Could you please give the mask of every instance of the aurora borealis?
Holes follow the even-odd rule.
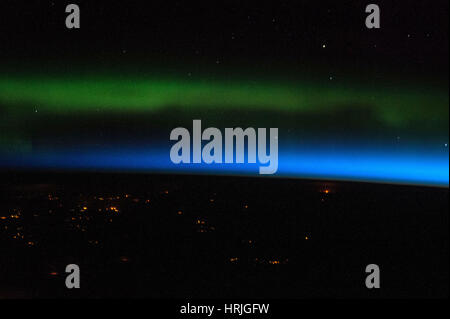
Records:
[[[440,115],[444,117],[448,114],[448,98],[447,93],[437,89],[418,90],[410,89],[386,88],[382,90],[374,90],[356,85],[330,85],[326,87],[311,83],[292,83],[233,81],[226,82],[202,80],[192,81],[158,77],[150,78],[111,76],[95,76],[62,78],[36,75],[28,77],[0,76],[0,100],[6,107],[10,105],[20,112],[21,105],[34,105],[35,110],[58,113],[85,112],[89,113],[101,111],[148,112],[154,111],[170,106],[175,106],[191,110],[213,106],[217,111],[221,108],[272,109],[282,112],[325,112],[346,105],[358,104],[360,108],[367,108],[374,111],[379,120],[386,124],[400,127],[416,122],[434,121],[445,123]],[[361,101],[371,101],[365,105]]]
[[[230,174],[257,175],[256,165],[249,164],[221,165],[175,165],[170,162],[168,134],[175,125],[189,122],[197,116],[206,116],[212,126],[224,127],[229,123],[223,115],[228,113],[241,114],[250,119],[251,125],[262,127],[267,124],[267,117],[280,116],[272,122],[280,126],[280,155],[278,176],[291,177],[386,182],[448,186],[448,149],[444,135],[448,128],[448,96],[445,91],[431,88],[419,90],[386,88],[385,90],[341,85],[325,87],[313,83],[297,82],[280,83],[267,81],[263,82],[190,80],[173,78],[149,78],[113,75],[109,74],[79,77],[49,76],[1,76],[0,81],[0,102],[4,108],[2,128],[6,128],[2,143],[2,167],[53,169],[71,169]],[[374,126],[374,131],[361,130],[354,122],[346,122],[339,112],[347,107],[367,118],[356,119],[369,127]],[[339,139],[340,131],[335,129],[326,134],[328,122],[334,118],[351,129],[351,136],[345,135]],[[101,136],[97,130],[88,127],[90,120],[100,118],[104,132],[116,132],[113,136]],[[127,126],[117,125],[117,118],[133,127],[137,118],[147,119],[148,129],[141,124],[131,135]],[[315,118],[314,129],[303,124],[311,117]],[[375,134],[381,128],[385,132],[397,132],[395,136]],[[89,141],[76,137],[78,126]],[[234,124],[244,127],[235,117]],[[158,134],[148,134],[149,127]],[[299,119],[289,123],[288,118]],[[56,123],[46,122],[52,118]]]
[[[445,30],[446,20],[439,5],[429,8],[419,22],[400,5],[390,4],[380,30],[365,29],[365,3],[343,4],[332,2],[320,5],[309,3],[276,6],[226,5],[215,7],[147,4],[151,9],[142,12],[137,6],[81,4],[84,17],[79,30],[67,30],[64,23],[64,5],[51,2],[45,9],[46,15],[33,15],[34,20],[17,26],[14,21],[39,10],[37,5],[29,5],[23,11],[10,9],[6,23],[16,26],[15,35],[0,33],[2,66],[0,70],[0,166],[2,170],[82,170],[157,173],[257,175],[257,164],[211,165],[175,165],[169,161],[170,131],[176,127],[191,127],[193,119],[200,119],[205,127],[279,128],[279,177],[344,180],[440,186],[449,187],[448,118],[449,114],[448,77],[448,45]],[[413,5],[413,13],[424,12],[421,3]]]

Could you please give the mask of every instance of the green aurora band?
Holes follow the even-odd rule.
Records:
[[[31,105],[40,112],[57,113],[70,113],[108,111],[135,112],[152,112],[173,106],[189,110],[193,110],[208,107],[235,109],[262,110],[276,110],[280,112],[311,113],[309,112],[324,113],[346,105],[357,105],[361,108],[368,108],[387,126],[400,127],[427,123],[437,125],[443,129],[448,128],[448,109],[449,99],[447,91],[431,88],[397,88],[389,87],[378,89],[361,87],[361,85],[342,85],[334,84],[326,87],[322,85],[299,82],[281,83],[246,81],[224,81],[190,80],[162,78],[155,79],[138,77],[110,76],[67,77],[59,76],[37,76],[21,77],[0,75],[0,105],[14,113],[22,113],[21,106]]]

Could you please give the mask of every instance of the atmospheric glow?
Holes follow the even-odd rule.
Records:
[[[275,177],[288,177],[318,179],[362,181],[374,182],[412,184],[449,187],[449,158],[448,153],[436,154],[432,156],[392,152],[362,152],[356,149],[348,148],[330,154],[324,150],[318,149],[306,152],[281,152],[279,156],[279,168]],[[112,171],[133,172],[189,173],[226,174],[253,176],[258,176],[258,164],[173,164],[170,160],[167,149],[129,149],[125,148],[121,151],[98,151],[94,150],[81,152],[66,151],[19,156],[5,157],[0,161],[0,166],[6,166],[18,168],[35,168],[39,169]]]
[[[278,170],[274,176],[319,179],[330,179],[441,186],[448,187],[449,179],[448,128],[448,92],[444,89],[425,88],[419,89],[420,85],[397,87],[370,86],[344,83],[328,85],[296,81],[278,82],[267,78],[261,81],[192,79],[111,75],[62,76],[58,75],[16,75],[0,75],[0,104],[2,108],[0,147],[0,168],[117,171],[258,175],[258,164],[172,164],[169,157],[170,146],[169,133],[174,127],[165,127],[159,119],[160,112],[191,122],[198,110],[206,110],[220,119],[224,111],[240,111],[257,121],[268,120],[260,115],[265,110],[294,119],[293,123],[277,122],[286,127],[279,127],[280,136]],[[313,129],[319,129],[330,122],[321,122],[322,117],[334,118],[335,113],[349,106],[354,110],[362,110],[361,127],[375,128],[377,132],[395,132],[386,140],[377,141],[368,130],[362,136],[358,127],[342,126],[351,133],[341,145],[335,142],[340,138],[331,134],[325,138],[306,134],[295,120],[314,115]],[[117,122],[106,122],[118,115],[147,118],[148,126],[159,130],[160,136],[143,144],[145,127],[134,127],[134,135],[125,135],[119,145],[116,139],[123,130],[100,140],[95,123],[109,123],[107,128],[115,132]],[[46,119],[54,115],[63,122],[55,126]],[[77,140],[80,126],[84,129],[84,137]],[[408,143],[403,142],[403,136],[410,136]],[[96,148],[89,145],[91,135]],[[326,142],[332,142],[333,148],[326,147]],[[179,114],[172,110],[183,110]],[[119,118],[121,124],[128,123]],[[305,143],[314,146],[304,147]],[[361,138],[365,144],[360,146]]]

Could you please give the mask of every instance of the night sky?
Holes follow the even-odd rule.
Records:
[[[0,114],[2,168],[87,169],[256,174],[251,165],[233,166],[175,166],[169,162],[169,132],[177,126],[191,127],[193,118],[201,118],[205,126],[280,127],[280,176],[380,181],[448,186],[448,1],[410,1],[407,5],[390,1],[378,1],[381,11],[381,29],[365,28],[365,7],[368,3],[362,1],[278,2],[269,5],[256,2],[217,4],[182,2],[135,2],[131,3],[78,1],[81,11],[81,29],[65,29],[65,1],[2,1],[0,24]]]
[[[323,310],[322,299],[316,307],[310,298],[448,298],[448,193],[449,181],[448,0],[284,1],[198,1],[0,0],[0,298],[140,298],[147,312],[179,313],[179,303],[213,304],[217,298],[255,299],[271,303],[271,318],[283,300],[299,313],[307,306]],[[226,128],[278,128],[278,171],[273,175],[259,175],[259,168],[267,163],[172,163],[170,132],[179,126],[193,132],[193,120],[201,120],[202,129],[216,127],[224,134]],[[381,9],[381,29],[367,29],[365,6],[375,2]],[[80,5],[81,29],[67,29],[65,7],[72,2]],[[68,289],[66,266],[74,263],[81,268],[81,289]],[[378,265],[381,271],[381,289],[368,286],[368,265]],[[125,305],[128,317],[134,304],[117,302],[100,308],[117,312],[114,306]],[[308,298],[302,306],[294,300]]]
[[[129,4],[106,1],[78,1],[82,14],[82,27],[78,30],[67,30],[64,23],[66,15],[64,10],[69,1],[21,1],[2,1],[2,59],[17,59],[22,63],[26,60],[44,59],[53,64],[57,62],[64,63],[68,57],[78,58],[84,62],[102,60],[110,58],[120,59],[120,64],[161,63],[175,63],[192,67],[192,73],[201,69],[228,73],[231,65],[252,67],[259,70],[274,72],[281,66],[291,69],[297,67],[318,67],[339,77],[340,71],[360,73],[361,66],[373,73],[389,70],[423,77],[425,73],[434,77],[437,70],[445,79],[448,53],[448,1],[411,1],[407,5],[390,1],[378,1],[381,11],[382,29],[365,29],[365,1],[322,1],[315,3],[308,1],[281,1],[266,5],[250,1],[245,3],[229,1],[225,4],[207,4],[177,1],[139,1]]]

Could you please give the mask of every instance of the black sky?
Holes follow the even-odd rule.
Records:
[[[259,63],[297,65],[312,63],[327,68],[349,68],[357,72],[358,68],[391,69],[406,73],[448,76],[448,1],[443,0],[427,1],[423,0],[405,1],[376,1],[381,10],[381,29],[367,29],[364,23],[366,16],[365,7],[370,1],[274,1],[270,2],[244,1],[211,2],[175,1],[19,1],[3,0],[0,5],[1,10],[0,27],[0,57],[5,65],[14,61],[22,63],[44,60],[62,63],[73,60],[93,61],[109,59],[136,64],[154,60],[170,63],[187,64],[197,63],[215,68],[235,64],[251,66]],[[65,26],[65,6],[72,2],[78,4],[81,10],[81,30],[68,30]]]

